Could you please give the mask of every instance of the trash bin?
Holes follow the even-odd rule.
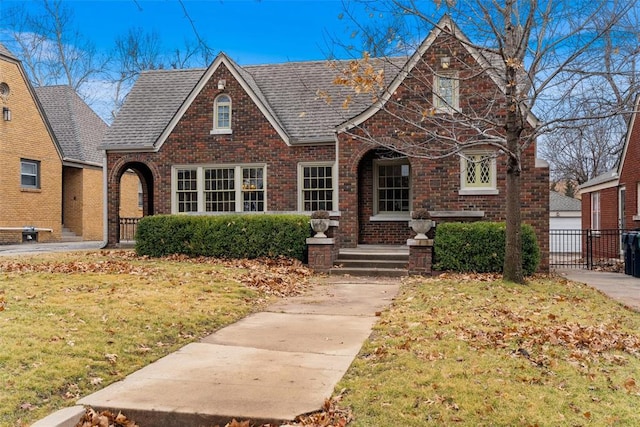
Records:
[[[624,273],[628,275],[633,275],[633,254],[631,245],[632,235],[635,244],[635,236],[631,233],[626,232],[622,234],[622,241],[624,253]]]
[[[632,254],[631,261],[632,265],[631,274],[635,277],[640,277],[640,234],[636,232],[631,234],[630,245],[632,250]]]

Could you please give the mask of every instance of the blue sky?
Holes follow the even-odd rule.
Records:
[[[339,19],[344,4],[338,0],[185,0],[184,3],[200,34],[215,51],[224,51],[240,64],[253,64],[307,60],[325,59],[330,45],[329,35],[349,40],[348,21]],[[84,35],[103,50],[110,50],[117,36],[126,34],[129,28],[142,28],[149,31],[154,30],[159,33],[164,48],[168,51],[184,46],[185,39],[194,39],[190,22],[184,15],[181,5],[175,0],[64,0],[73,9],[76,24]],[[18,1],[32,8],[35,2],[26,0],[0,0],[0,12]]]

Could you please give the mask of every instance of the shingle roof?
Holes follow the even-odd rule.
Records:
[[[349,94],[353,95],[353,89],[332,84],[338,71],[327,61],[298,62],[240,67],[232,61],[228,60],[264,106],[275,121],[289,136],[293,143],[318,140],[333,141],[333,129],[348,118],[364,110],[371,102],[370,95],[355,96],[349,108],[342,108],[342,102]],[[170,121],[187,98],[205,72],[205,68],[184,70],[170,70],[148,71],[141,74],[103,141],[105,145],[126,148],[152,148]],[[386,74],[393,76],[407,59],[397,58],[386,64],[386,68],[393,71]],[[345,61],[334,62],[338,68],[345,65]],[[325,96],[318,96],[318,91],[324,92]],[[327,99],[334,100],[328,104]]]
[[[12,59],[17,60],[17,59],[4,45],[0,43],[0,55],[2,55],[8,57]]]
[[[141,73],[122,107],[108,131],[103,141],[105,145],[117,144],[134,148],[151,148],[162,133],[169,122],[203,75],[205,69],[189,69],[187,70],[165,70],[149,71]]]
[[[577,199],[563,195],[554,191],[550,191],[550,211],[581,211],[581,201]]]
[[[103,164],[102,153],[98,148],[107,130],[107,125],[78,95],[72,87],[65,85],[59,86],[48,86],[35,88],[36,94],[58,142],[62,150],[64,160],[85,163]]]
[[[616,180],[618,176],[617,170],[614,169],[597,176],[594,178],[578,186],[579,190],[590,187]]]

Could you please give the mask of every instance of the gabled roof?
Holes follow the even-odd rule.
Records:
[[[596,190],[612,187],[617,185],[619,177],[617,170],[618,169],[614,169],[606,172],[578,186],[578,190],[581,192],[585,192],[598,191]]]
[[[1,42],[0,45],[0,55],[1,55],[6,57],[17,61],[18,60]]]
[[[107,130],[106,123],[81,99],[73,88],[67,85],[36,87],[35,92],[38,98],[56,138],[61,148],[63,156],[63,161],[102,165],[102,153],[97,149]]]
[[[359,125],[378,112],[391,97],[419,63],[425,54],[435,41],[443,32],[451,35],[461,42],[461,44],[500,89],[504,91],[506,84],[504,77],[500,76],[497,70],[504,69],[504,64],[501,58],[494,54],[490,57],[488,54],[484,54],[474,47],[472,43],[455,23],[448,15],[444,15],[408,60],[399,72],[396,73],[393,81],[379,100],[372,104],[368,108],[358,115],[346,121],[339,126],[339,131],[349,129]],[[534,128],[537,123],[537,119],[529,110],[526,114],[527,122]]]
[[[581,201],[577,199],[570,197],[566,196],[555,191],[550,191],[550,211],[581,211]]]

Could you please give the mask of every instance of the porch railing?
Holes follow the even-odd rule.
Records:
[[[137,225],[141,218],[137,217],[131,217],[125,218],[121,217],[119,223],[119,231],[120,241],[135,241],[135,236]]]

